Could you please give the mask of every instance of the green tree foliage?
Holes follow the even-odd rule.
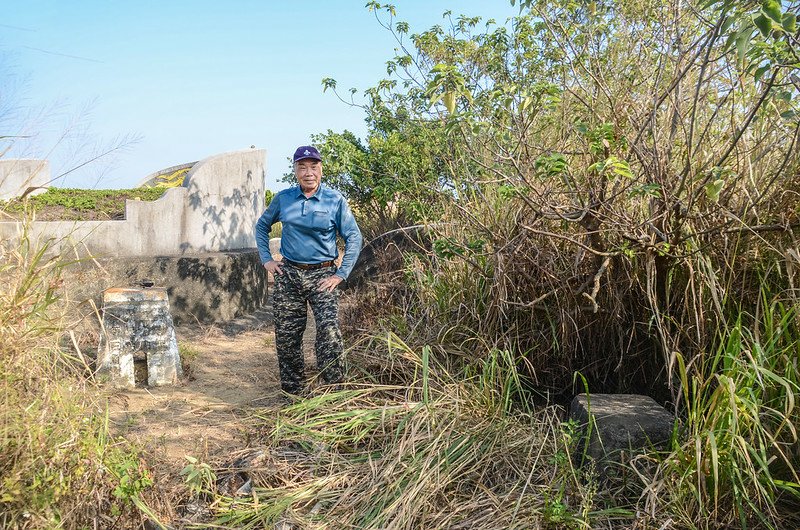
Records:
[[[488,287],[481,290],[487,310],[468,329],[481,331],[512,348],[542,349],[526,326],[508,325],[545,301],[559,301],[542,307],[558,332],[555,343],[560,351],[584,352],[565,365],[565,375],[592,362],[596,353],[585,346],[610,335],[604,325],[594,328],[602,312],[627,314],[608,349],[640,353],[638,364],[653,362],[656,350],[668,361],[672,351],[704,350],[717,324],[725,319],[717,290],[726,282],[746,290],[731,262],[745,243],[769,234],[781,238],[797,223],[797,208],[789,198],[798,186],[798,62],[794,4],[714,2],[691,6],[664,0],[642,2],[523,2],[521,14],[503,26],[474,17],[444,15],[446,24],[409,37],[407,24],[395,21],[393,6],[369,2],[380,22],[396,36],[399,53],[387,63],[388,77],[364,93],[370,133],[365,145],[349,133],[328,133],[315,137],[332,161],[328,175],[372,218],[383,221],[390,211],[413,212],[412,222],[423,220],[460,229],[459,234],[439,234],[451,245],[462,245],[461,258]],[[714,287],[687,292],[687,273],[705,270]],[[770,33],[759,30],[761,15],[770,17]],[[721,261],[700,269],[700,256]],[[716,311],[712,318],[699,308],[714,303]],[[325,88],[336,90],[336,81],[325,79]]]
[[[423,339],[457,349],[465,360],[481,358],[487,346],[515,352],[536,386],[557,392],[569,391],[574,371],[582,371],[593,390],[648,392],[681,402],[681,379],[707,381],[708,357],[736,324],[755,330],[772,298],[798,305],[796,239],[800,218],[796,197],[800,191],[800,47],[796,19],[799,2],[703,2],[606,0],[590,2],[532,0],[521,2],[521,14],[504,24],[445,13],[443,24],[412,36],[406,23],[396,21],[394,6],[371,2],[367,5],[397,40],[397,55],[387,63],[387,78],[365,92],[370,135],[363,144],[349,133],[320,135],[317,140],[340,163],[330,175],[367,212],[383,223],[389,205],[430,224],[435,241],[429,254],[407,257],[404,317]],[[738,484],[730,508],[699,509],[719,525],[742,523],[774,499],[778,482],[759,482],[773,468],[766,465],[751,473],[754,494]],[[797,436],[767,424],[781,433],[770,448],[787,467],[797,450]],[[695,499],[702,505],[710,491],[699,486]],[[325,79],[324,88],[336,91],[336,81]],[[779,372],[797,361],[792,360],[780,360]],[[678,358],[687,367],[677,377]],[[791,472],[788,490],[799,481]]]
[[[442,190],[439,185],[440,176],[444,171],[437,159],[436,152],[442,134],[425,126],[392,121],[380,125],[388,130],[371,132],[365,144],[348,131],[341,133],[329,132],[312,137],[318,145],[325,160],[325,171],[327,182],[347,195],[361,216],[370,219],[368,225],[376,232],[418,222],[439,203]]]

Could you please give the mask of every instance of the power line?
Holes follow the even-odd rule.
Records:
[[[30,46],[20,45],[19,47],[47,54],[75,59],[80,60],[91,62],[99,63],[103,63],[104,61],[99,60],[85,57],[67,54],[60,53],[47,50]]]
[[[34,29],[21,27],[12,25],[4,24],[0,23],[0,27],[8,28],[17,30],[22,31],[32,32],[36,32],[36,30]]]

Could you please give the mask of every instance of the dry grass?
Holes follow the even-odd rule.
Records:
[[[448,528],[607,528],[635,521],[634,510],[611,498],[611,489],[600,492],[591,470],[581,471],[573,468],[570,456],[574,449],[570,429],[562,425],[563,410],[550,406],[534,412],[520,403],[521,383],[507,356],[500,353],[468,376],[450,374],[435,358],[429,347],[417,353],[394,335],[359,346],[361,354],[383,360],[386,372],[373,374],[372,379],[336,392],[323,393],[285,407],[276,418],[272,409],[255,414],[254,423],[265,432],[266,451],[256,467],[249,469],[257,485],[250,498],[217,496],[212,505],[216,516],[213,523],[228,528],[261,528],[285,521],[299,528],[383,528],[387,529]],[[405,373],[403,384],[381,384],[383,379],[396,379]]]
[[[136,450],[124,441],[109,438],[106,411],[97,395],[88,365],[78,350],[63,346],[65,328],[58,305],[59,275],[63,262],[58,258],[45,258],[46,247],[34,248],[25,236],[18,248],[5,251],[0,269],[0,279],[4,286],[0,299],[0,372],[2,379],[0,414],[0,523],[3,528],[44,528],[131,527],[140,523],[143,514],[151,513],[143,499],[152,481],[150,472]]]

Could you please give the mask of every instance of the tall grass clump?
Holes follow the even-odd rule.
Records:
[[[60,272],[66,263],[58,257],[48,257],[48,245],[36,247],[25,233],[16,248],[3,248],[0,276],[0,374],[2,381],[0,412],[0,526],[11,529],[132,527],[141,519],[140,508],[149,511],[140,496],[153,483],[148,470],[134,448],[109,436],[106,409],[98,403],[86,360],[77,349],[64,347],[62,340],[66,331],[59,306]]]
[[[631,499],[624,506],[608,492],[600,492],[594,474],[573,468],[570,456],[574,446],[569,430],[563,427],[554,406],[534,411],[520,399],[522,384],[509,355],[499,351],[459,374],[448,372],[430,347],[415,351],[391,333],[383,342],[374,340],[359,346],[361,357],[373,356],[391,367],[338,392],[321,394],[285,407],[275,419],[273,411],[258,412],[254,420],[266,430],[266,459],[253,472],[258,484],[250,498],[217,497],[213,505],[216,515],[214,524],[234,528],[263,528],[284,521],[302,528],[448,529],[459,528],[605,528],[636,520]],[[401,384],[383,384],[384,376],[397,381],[400,366],[405,377]]]
[[[798,307],[763,296],[756,315],[744,314],[723,331],[716,350],[712,355],[697,358],[698,366],[688,366],[681,355],[676,356],[677,372],[681,381],[684,421],[682,432],[670,454],[661,461],[647,497],[651,509],[663,508],[684,526],[702,525],[712,527],[757,527],[780,528],[794,527],[800,522],[795,510],[800,496],[800,442],[797,431],[800,419],[796,397],[800,389],[798,362],[800,358],[800,335]]]

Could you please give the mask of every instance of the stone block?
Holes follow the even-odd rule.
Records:
[[[103,292],[103,327],[98,353],[98,374],[107,376],[112,384],[123,387],[133,387],[136,383],[134,364],[137,357],[146,362],[148,387],[175,384],[182,375],[182,370],[176,335],[170,313],[166,288],[112,288]]]
[[[670,439],[675,418],[661,406],[648,396],[631,394],[580,394],[573,399],[570,408],[570,419],[575,420],[584,434],[577,450],[581,455],[586,445],[586,435],[590,433],[587,456],[599,460],[617,458],[621,451],[635,451],[650,447],[664,447]]]
[[[270,253],[273,259],[277,260],[281,260],[282,256],[280,252],[281,240],[280,236],[274,238],[270,238],[269,243],[269,247]],[[268,273],[268,284],[274,284],[274,276],[272,273]]]

